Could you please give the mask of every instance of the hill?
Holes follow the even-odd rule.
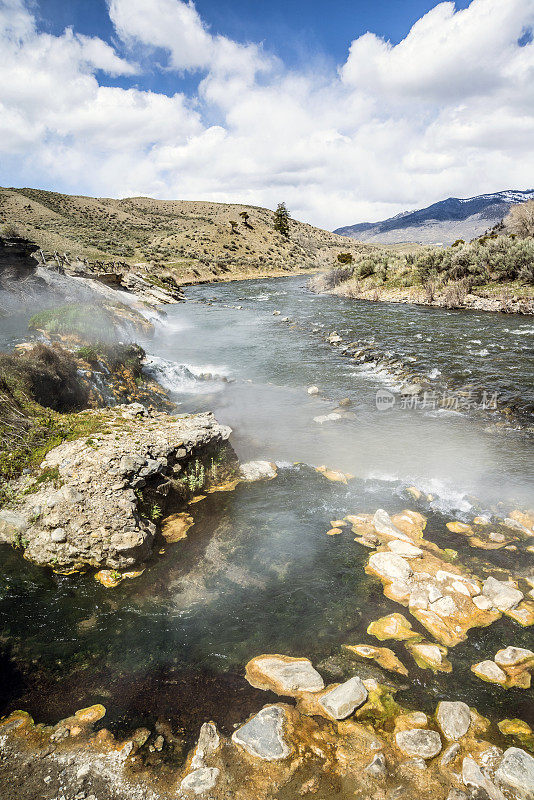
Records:
[[[0,188],[0,223],[14,226],[19,234],[36,243],[47,253],[67,254],[70,261],[87,259],[88,265],[103,269],[129,267],[146,277],[170,278],[179,284],[281,274],[332,267],[339,252],[359,253],[372,247],[350,242],[345,238],[298,221],[291,221],[289,239],[273,229],[273,211],[253,206],[194,201],[165,201],[142,197],[119,199],[73,196],[35,189]],[[231,221],[237,222],[236,229],[232,231]],[[240,217],[242,213],[248,214],[248,221]]]
[[[470,240],[480,236],[502,220],[512,205],[534,198],[534,190],[520,191],[509,190],[491,194],[487,194],[465,199],[449,198],[413,212],[405,212],[381,222],[356,224],[336,229],[335,233],[361,241],[388,244],[400,243],[439,244],[449,245],[459,239]]]

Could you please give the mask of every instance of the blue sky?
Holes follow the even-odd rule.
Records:
[[[359,35],[371,31],[396,44],[404,38],[414,23],[437,4],[431,0],[336,0],[332,3],[321,0],[272,0],[268,2],[253,0],[197,0],[194,5],[209,25],[212,33],[221,34],[242,43],[249,41],[262,42],[265,48],[283,60],[288,68],[298,68],[319,61],[333,68],[344,61],[351,41]],[[98,36],[110,43],[114,42],[121,49],[108,13],[107,0],[39,0],[37,5],[40,30],[61,34],[66,27],[72,27],[80,33]],[[169,94],[181,88],[189,89],[199,81],[187,75],[167,75],[161,70],[153,67],[133,80],[115,79],[115,85],[133,85]],[[459,10],[468,6],[470,0],[458,0],[455,4]]]
[[[534,0],[462,0],[438,3],[419,0],[342,0],[328,3],[317,0],[272,0],[265,2],[238,0],[53,0],[0,0],[0,183],[119,198],[134,195],[249,203],[271,207],[284,199],[296,217],[329,228],[361,221],[379,219],[451,196],[463,197],[510,188],[531,188],[534,183]]]

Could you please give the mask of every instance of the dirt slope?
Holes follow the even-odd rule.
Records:
[[[89,262],[123,262],[159,276],[170,275],[179,283],[193,283],[203,280],[215,280],[296,272],[333,266],[339,252],[357,252],[374,248],[300,222],[292,221],[288,240],[273,229],[273,212],[260,207],[191,201],[164,201],[141,197],[120,200],[66,195],[34,189],[0,188],[0,223],[13,224],[21,234],[36,242],[48,253],[67,253],[72,258],[87,258]],[[242,211],[250,214],[247,225],[239,215]],[[231,230],[230,220],[237,222],[237,232]]]

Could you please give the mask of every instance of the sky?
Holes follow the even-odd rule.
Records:
[[[465,0],[439,3],[417,0],[196,0],[0,0],[0,185],[29,186],[76,194],[118,197],[145,195],[166,199],[199,199],[274,207],[284,200],[295,218],[330,229],[352,223],[378,220],[452,196],[463,197],[506,189],[534,188],[534,0]]]

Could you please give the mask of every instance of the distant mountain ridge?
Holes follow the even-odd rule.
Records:
[[[388,244],[408,242],[426,244],[450,244],[458,239],[470,240],[481,235],[503,219],[512,205],[534,198],[534,189],[530,190],[509,190],[462,199],[452,197],[419,210],[403,212],[393,217],[380,222],[356,224],[335,229],[335,233],[365,242]]]

